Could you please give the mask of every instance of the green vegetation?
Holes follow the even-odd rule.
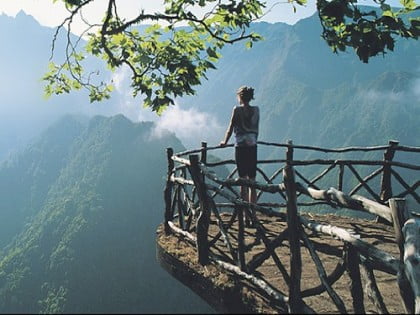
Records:
[[[42,207],[47,197],[51,184],[56,181],[69,156],[74,139],[78,137],[82,129],[82,122],[75,119],[64,119],[59,123],[50,127],[45,133],[43,137],[31,145],[25,150],[11,159],[0,165],[0,195],[2,220],[0,220],[0,247],[3,247],[11,242],[14,236],[23,229],[25,223],[27,223],[30,217],[36,214],[36,211]]]
[[[66,52],[67,56],[63,64],[50,63],[50,70],[44,77],[46,84],[46,95],[67,93],[84,87],[89,90],[90,101],[100,101],[109,97],[113,87],[111,82],[99,80],[96,85],[91,75],[84,74],[83,61],[89,54],[104,60],[111,71],[126,65],[131,72],[131,84],[134,96],[139,94],[145,99],[143,104],[159,114],[169,105],[174,103],[174,98],[194,94],[196,86],[200,85],[208,70],[216,68],[214,64],[221,56],[221,49],[227,44],[244,41],[249,48],[253,46],[253,42],[261,40],[261,36],[249,29],[250,24],[264,15],[265,2],[256,0],[236,1],[192,0],[164,0],[165,8],[163,13],[149,14],[141,11],[134,19],[128,19],[118,14],[118,3],[114,0],[109,0],[106,11],[96,33],[91,32],[91,24],[86,25],[88,40],[86,47],[78,48],[78,42],[72,43],[70,37]],[[354,49],[361,60],[366,63],[371,57],[394,50],[396,38],[408,38],[417,39],[420,33],[420,17],[409,15],[420,10],[414,0],[401,0],[402,9],[393,9],[383,0],[376,2],[380,5],[378,10],[359,6],[357,1],[339,0],[329,1],[317,1],[317,8],[322,28],[322,36],[334,52],[345,51],[347,47]],[[69,15],[57,30],[57,34],[65,24],[70,31],[73,19],[83,8],[88,7],[92,0],[62,0],[69,10]],[[154,23],[141,32],[135,27],[142,23],[150,23]],[[290,5],[305,5],[307,0],[291,0]],[[205,10],[205,14],[198,14],[197,11]]]
[[[0,313],[126,313],[171,312],[207,312],[211,310],[195,296],[181,287],[160,268],[155,259],[155,231],[163,216],[163,191],[166,166],[165,147],[171,146],[178,151],[184,149],[178,140],[171,134],[156,140],[151,135],[153,123],[134,123],[119,115],[111,118],[96,117],[87,124],[68,116],[48,130],[29,149],[22,153],[13,166],[4,163],[0,177],[21,179],[15,183],[9,182],[8,193],[11,201],[22,194],[23,203],[9,206],[7,213],[1,207],[2,227],[14,223],[14,229],[8,231],[7,239],[15,238],[5,249],[0,259]],[[19,188],[20,180],[25,180],[27,187]],[[163,296],[166,303],[161,303]]]

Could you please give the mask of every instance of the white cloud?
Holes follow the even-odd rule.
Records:
[[[420,78],[415,80],[414,81],[412,87],[412,91],[414,95],[416,100],[420,99]]]
[[[126,67],[122,67],[113,74],[112,79],[115,85],[115,102],[112,106],[112,111],[116,113],[121,113],[134,121],[154,121],[156,125],[151,135],[151,138],[157,138],[161,137],[169,132],[174,133],[182,142],[186,146],[199,146],[202,140],[210,143],[218,143],[223,135],[224,129],[210,113],[201,112],[194,108],[184,109],[177,105],[171,106],[159,117],[149,109],[142,106],[142,96],[132,98],[132,90],[130,86],[130,79],[131,71]]]
[[[119,68],[114,72],[112,74],[112,81],[114,84],[116,91],[120,93],[123,93],[127,86],[130,78],[129,77],[130,71],[127,67],[123,65],[123,66]]]
[[[157,121],[156,126],[152,134],[152,137],[160,137],[168,132],[174,132],[186,147],[200,147],[201,141],[205,141],[212,145],[217,145],[223,136],[224,128],[211,114],[204,112],[200,112],[194,108],[183,110],[177,104],[167,109]]]
[[[410,84],[407,89],[398,92],[386,90],[371,90],[362,93],[358,96],[371,102],[392,102],[396,104],[407,103],[411,102],[414,104],[418,104],[418,100],[420,97],[420,79],[415,79],[410,82]]]
[[[112,109],[110,114],[114,114],[121,113],[133,121],[137,122],[140,121],[156,121],[159,117],[148,108],[144,108],[142,104],[143,102],[141,96],[134,98],[132,94],[132,88],[130,87],[131,79],[131,71],[127,66],[123,66],[112,73],[112,82],[114,83],[115,89],[112,96]]]
[[[386,91],[370,90],[363,96],[368,100],[372,102],[390,101],[398,103],[399,102],[401,98],[403,93],[399,92]]]
[[[112,81],[115,87],[115,102],[113,105],[114,109],[113,110],[117,113],[122,113],[127,117],[134,121],[145,120],[140,118],[141,107],[138,100],[133,97],[129,86],[130,82],[130,70],[124,66],[117,69],[112,75]]]

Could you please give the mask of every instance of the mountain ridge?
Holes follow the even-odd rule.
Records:
[[[285,142],[290,138],[297,144],[331,147],[340,147],[348,145],[384,145],[391,139],[396,139],[407,145],[420,145],[415,134],[419,133],[418,96],[420,92],[420,45],[418,41],[408,41],[397,44],[394,52],[371,59],[368,64],[361,63],[354,52],[333,54],[327,45],[320,37],[320,26],[317,17],[313,16],[302,20],[290,27],[281,27],[277,33],[268,30],[260,33],[266,40],[254,44],[250,51],[239,45],[229,46],[222,52],[223,57],[218,64],[218,70],[211,72],[205,82],[199,87],[196,95],[182,100],[181,105],[185,108],[194,107],[217,116],[221,126],[227,126],[230,112],[235,103],[235,90],[242,85],[248,85],[255,88],[255,99],[252,104],[260,106],[261,117],[260,124],[260,139],[270,142]],[[364,141],[357,135],[359,128],[368,124],[367,117],[375,124],[380,124],[379,117],[364,113],[390,111],[384,115],[395,116],[399,106],[412,108],[413,112],[397,120],[389,121],[391,128],[371,128]],[[347,134],[336,133],[342,127],[333,121],[343,116],[348,117],[345,126],[351,132]],[[401,97],[367,98],[362,95],[371,95],[374,88],[377,95],[392,96],[389,92],[399,90]],[[408,124],[404,123],[404,130],[394,132],[401,124],[401,119],[408,120]],[[321,136],[326,133],[335,134],[334,139]],[[399,78],[398,80],[383,80],[385,76]],[[322,121],[327,118],[330,128],[326,128]],[[352,120],[352,116],[358,116],[361,120]],[[223,138],[222,133],[212,141]],[[349,139],[357,139],[356,143]]]
[[[159,139],[150,138],[153,123],[134,123],[121,115],[112,117],[96,117],[79,128],[79,132],[74,137],[57,178],[51,182],[46,196],[36,211],[23,220],[21,231],[3,251],[0,261],[0,312],[25,313],[98,313],[121,312],[125,313],[152,312],[193,312],[197,310],[211,312],[209,307],[163,271],[155,261],[154,237],[156,228],[162,219],[163,200],[162,195],[166,158],[162,148],[171,146],[178,150],[185,149],[173,135],[169,134]],[[54,146],[42,146],[46,137],[61,139],[56,133],[67,134],[66,124],[75,123],[70,116],[48,130],[31,148],[42,148],[44,153]],[[159,303],[163,294],[166,298],[167,304]],[[8,224],[2,211],[2,224]],[[42,160],[42,156],[34,156],[34,161]]]

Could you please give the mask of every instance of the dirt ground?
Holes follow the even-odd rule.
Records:
[[[269,300],[250,283],[212,264],[205,267],[198,264],[196,252],[193,244],[185,241],[174,235],[166,236],[159,227],[157,234],[157,244],[167,253],[171,255],[182,265],[189,268],[202,277],[208,283],[200,295],[205,298],[214,288],[226,292],[233,292],[232,287],[239,291],[241,296],[240,301],[235,302],[247,306],[246,310],[253,313],[282,313],[281,309],[270,304]],[[395,258],[399,258],[399,252],[394,240],[394,232],[392,227],[371,221],[332,215],[304,215],[320,223],[327,224],[351,230],[363,240],[390,254]],[[342,241],[326,236],[306,231],[310,240],[316,245],[317,251],[327,275],[331,273],[342,259]],[[387,309],[390,314],[404,313],[404,310],[395,276],[376,270],[374,272],[378,287]],[[257,270],[263,279],[287,296],[288,288],[281,273],[272,258],[268,258]],[[302,291],[321,285],[316,267],[307,249],[302,247],[302,267],[301,287]],[[322,294],[304,298],[305,303],[318,313],[328,314],[339,312],[327,293],[323,292]],[[347,312],[354,313],[350,291],[350,280],[346,272],[339,280],[333,284],[333,288],[344,302]],[[285,229],[286,223],[274,217],[259,216],[259,217],[271,240]],[[244,257],[248,263],[254,255],[263,251],[265,247],[263,242],[255,243],[255,228],[245,228],[245,244],[254,244]],[[287,271],[290,271],[290,255],[288,241],[284,241],[281,246],[276,249],[276,253]],[[378,311],[368,296],[364,294],[365,313],[377,314]],[[213,251],[222,255],[228,253],[227,248],[220,239]],[[213,219],[210,229],[210,234],[214,236],[217,232],[216,221]],[[234,243],[238,228],[234,225],[230,231]],[[222,214],[223,222],[228,222],[231,214]],[[236,312],[234,308],[222,308],[222,312]],[[189,281],[183,281],[187,286]]]

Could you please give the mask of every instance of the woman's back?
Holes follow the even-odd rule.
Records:
[[[257,140],[258,136],[259,126],[259,110],[258,106],[236,106],[234,109],[233,122],[234,132],[236,140],[236,145],[241,146],[251,146],[256,145]]]
[[[237,106],[236,105],[235,110],[238,120],[236,125],[243,133],[250,132],[257,133],[258,135],[259,114],[259,110],[258,106]]]

